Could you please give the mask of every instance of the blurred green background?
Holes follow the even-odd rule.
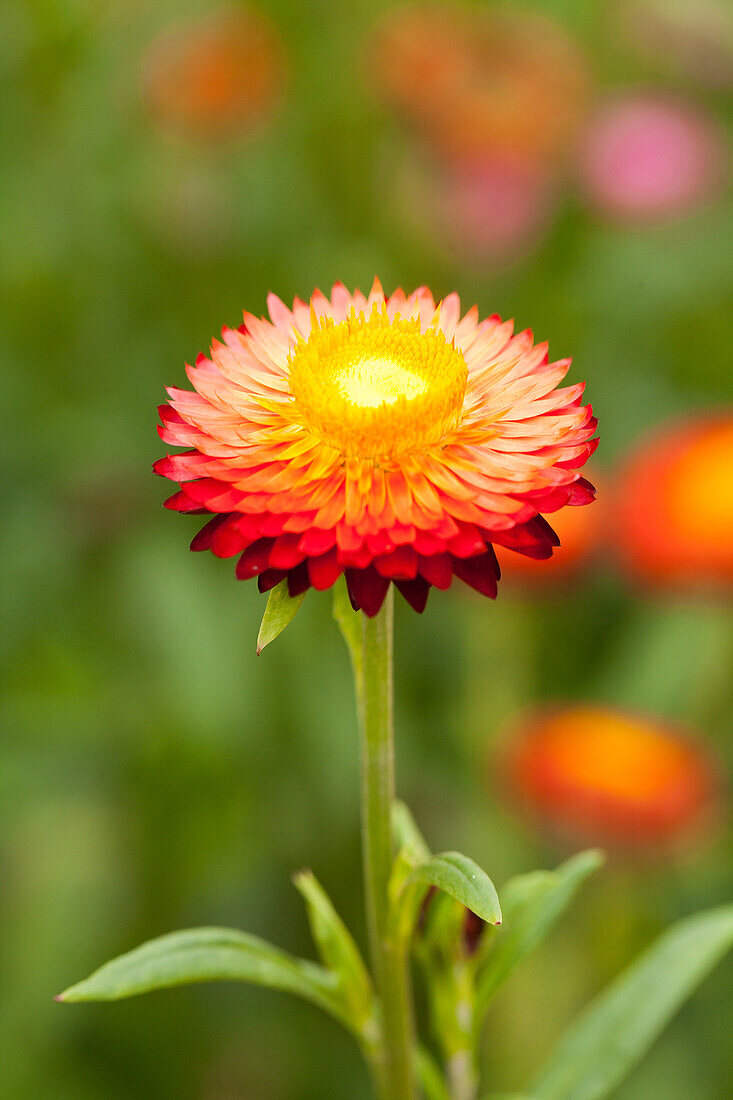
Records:
[[[0,215],[5,472],[0,793],[0,1053],[3,1095],[15,1099],[337,1100],[367,1097],[366,1077],[351,1041],[315,1010],[270,992],[230,986],[193,988],[112,1005],[58,1006],[51,996],[106,959],[153,935],[192,924],[236,924],[308,955],[306,919],[288,875],[310,864],[361,937],[356,736],[348,664],[325,595],[311,595],[287,633],[257,660],[253,648],[265,598],[234,580],[232,565],[186,551],[197,522],[161,509],[167,487],[148,472],[164,449],[153,431],[164,384],[184,384],[183,366],[245,308],[260,314],[270,288],[287,300],[338,280],[367,287],[378,272],[386,288],[424,284],[531,326],[559,357],[570,353],[601,419],[602,443],[594,468],[604,473],[645,430],[671,416],[730,401],[732,212],[721,197],[671,224],[623,226],[603,220],[565,183],[550,228],[519,260],[470,260],[436,243],[428,220],[409,221],[393,170],[414,138],[369,90],[361,44],[386,4],[280,1],[266,5],[288,71],[278,108],[254,133],[212,142],[166,131],[144,106],[140,76],[150,44],[165,27],[215,10],[215,3],[82,0],[5,0],[0,13],[1,126]],[[422,618],[397,601],[398,785],[434,847],[464,849],[500,883],[513,873],[558,862],[562,855],[510,810],[490,768],[491,747],[503,723],[529,702],[579,699],[629,706],[692,724],[722,759],[730,720],[731,628],[723,600],[647,593],[605,560],[576,586],[530,593],[507,584],[494,605],[458,590],[433,595]],[[580,1004],[672,919],[728,898],[730,845],[723,826],[675,861],[610,860],[561,928],[500,994],[486,1036],[487,1077],[495,1089],[518,1087]],[[623,1100],[722,1100],[730,1095],[730,966],[710,978],[618,1094]],[[613,6],[548,0],[531,6],[557,19],[588,54],[596,95],[629,83],[675,89],[722,122],[731,110],[727,96],[634,51],[615,27]]]

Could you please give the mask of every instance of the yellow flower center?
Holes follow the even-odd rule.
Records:
[[[467,366],[461,351],[448,342],[440,329],[431,327],[423,333],[419,319],[388,318],[386,308],[375,305],[368,319],[352,311],[351,317],[338,324],[329,317],[315,323],[307,341],[300,339],[289,360],[291,390],[301,421],[327,444],[347,455],[377,459],[439,443],[458,423],[466,390]]]

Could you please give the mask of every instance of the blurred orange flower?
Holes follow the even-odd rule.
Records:
[[[712,803],[716,781],[715,768],[705,752],[657,720],[601,706],[581,705],[536,712],[524,718],[507,752],[511,786],[523,807],[556,832],[594,842],[639,848],[678,839],[702,824]]]
[[[582,402],[583,384],[558,389],[570,360],[550,362],[546,343],[534,346],[531,332],[516,333],[495,314],[481,321],[475,306],[463,315],[456,293],[437,303],[427,288],[385,295],[377,279],[368,297],[336,283],[329,298],[315,290],[308,305],[297,298],[290,309],[273,294],[268,299],[270,321],[246,313],[240,330],[229,329],[188,372],[194,391],[169,388],[170,404],[161,407],[163,442],[192,449],[157,461],[155,471],[183,486],[166,504],[176,511],[209,513],[211,520],[194,539],[193,550],[211,549],[219,557],[239,556],[237,575],[242,579],[256,576],[263,592],[286,579],[292,597],[312,586],[326,590],[344,573],[353,606],[375,616],[392,582],[417,612],[423,610],[431,587],[448,588],[454,576],[486,596],[495,597],[498,575],[494,543],[536,557],[549,557],[558,540],[542,514],[593,500],[594,491],[578,472],[595,447],[593,410]]]
[[[689,418],[668,426],[646,440],[629,461],[616,495],[615,508],[620,551],[630,569],[644,580],[693,583],[709,581],[730,583],[733,579],[733,412]]]
[[[168,28],[153,42],[146,59],[144,77],[144,96],[152,117],[160,127],[198,139],[216,139],[240,135],[258,127],[275,107],[284,78],[284,65],[280,40],[275,29],[265,17],[253,8],[222,11],[194,22]]]
[[[493,6],[486,12],[452,3],[407,6],[389,13],[377,29],[370,44],[368,70],[375,93],[446,156],[472,159],[490,152],[534,162],[552,158],[564,149],[584,109],[588,84],[587,68],[580,47],[556,24],[540,14],[511,6]]]

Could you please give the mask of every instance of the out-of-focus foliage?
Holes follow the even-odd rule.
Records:
[[[288,298],[334,282],[430,285],[532,326],[557,357],[572,354],[601,420],[603,442],[595,461],[605,484],[630,445],[666,418],[730,401],[732,217],[720,189],[674,220],[618,222],[594,208],[573,175],[570,148],[552,182],[552,213],[518,255],[467,253],[434,211],[451,171],[376,94],[366,44],[389,4],[277,1],[264,13],[279,43],[280,89],[262,126],[207,141],[164,127],[143,94],[150,47],[166,29],[213,12],[211,1],[6,0],[0,11],[0,138],[0,291],[5,463],[0,771],[0,1040],[4,1094],[53,1099],[307,1100],[367,1096],[359,1054],[311,1006],[243,986],[186,989],[110,1006],[57,1006],[51,996],[102,961],[160,933],[194,924],[243,926],[297,954],[308,954],[308,928],[289,874],[309,863],[361,941],[356,737],[348,659],[331,614],[331,597],[311,593],[286,633],[257,660],[254,647],[265,601],[224,563],[186,551],[197,522],[162,511],[165,488],[148,470],[164,449],[154,434],[155,404],[223,324],[237,324],[242,307],[261,312],[269,288]],[[689,723],[720,759],[726,755],[733,643],[728,612],[718,594],[668,595],[629,581],[602,556],[581,581],[553,589],[507,584],[495,605],[462,592],[434,593],[424,617],[400,608],[397,619],[398,784],[433,849],[466,849],[495,881],[558,861],[549,841],[514,815],[489,765],[497,731],[527,703],[587,701],[632,708]],[[665,862],[614,862],[595,877],[571,916],[496,997],[487,1034],[487,1075],[496,1090],[510,1090],[543,1060],[574,1010],[678,916],[726,901],[726,832],[722,820],[703,844]],[[731,113],[724,83],[698,80],[693,65],[632,48],[627,28],[637,6],[538,2],[526,6],[559,23],[587,57],[592,101],[637,85],[690,101],[718,132]],[[618,1095],[624,1100],[724,1100],[731,1067],[721,998],[730,968],[714,973]],[[469,194],[487,180],[484,164],[470,168]]]

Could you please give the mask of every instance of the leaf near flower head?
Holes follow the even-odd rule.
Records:
[[[269,591],[267,603],[257,638],[257,655],[261,653],[263,649],[278,637],[290,623],[302,603],[306,593],[304,592],[294,597],[289,594],[287,580],[283,580]]]

